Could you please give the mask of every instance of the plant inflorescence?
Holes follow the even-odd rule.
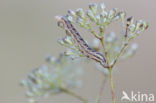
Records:
[[[99,6],[95,3],[92,4],[89,4],[89,9],[85,11],[81,8],[74,11],[72,10],[68,10],[67,15],[63,16],[55,16],[58,22],[58,26],[65,30],[66,36],[58,40],[58,43],[62,45],[66,48],[65,52],[57,59],[52,58],[48,59],[51,63],[51,69],[48,69],[45,65],[35,70],[28,75],[28,79],[22,81],[22,85],[28,88],[29,92],[27,94],[30,96],[41,96],[49,94],[53,94],[57,93],[64,92],[73,96],[79,99],[84,103],[88,103],[88,101],[82,97],[70,91],[69,89],[75,87],[80,83],[75,79],[81,70],[81,69],[72,68],[72,67],[77,59],[81,61],[81,58],[88,58],[85,60],[95,60],[95,64],[97,69],[104,74],[105,81],[109,75],[110,77],[110,83],[113,103],[115,103],[115,93],[113,81],[112,71],[117,62],[122,59],[125,59],[132,56],[135,53],[138,46],[135,42],[130,45],[130,41],[132,41],[135,37],[139,36],[141,32],[145,31],[148,27],[148,23],[142,20],[135,21],[133,17],[126,17],[125,11],[118,10],[116,7],[110,10],[107,10],[103,2]],[[111,30],[108,34],[105,30],[115,22],[121,22],[122,29],[119,37]],[[85,30],[94,37],[90,43],[85,40],[81,34],[77,31],[75,27],[80,27]],[[97,103],[100,103],[101,91],[97,98]]]

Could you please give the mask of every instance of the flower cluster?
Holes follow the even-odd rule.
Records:
[[[105,57],[109,58],[109,59],[110,65],[112,64],[113,65],[116,63],[117,59],[125,59],[133,55],[138,47],[136,43],[130,44],[132,45],[128,48],[130,49],[125,49],[128,45],[130,40],[137,36],[148,28],[148,23],[142,20],[137,20],[139,21],[134,22],[134,19],[131,17],[126,18],[126,13],[123,11],[121,11],[116,8],[110,9],[112,10],[107,10],[103,2],[100,5],[100,9],[99,9],[97,4],[93,3],[94,4],[89,4],[89,9],[86,11],[85,11],[81,8],[77,9],[76,11],[70,10],[68,10],[67,16],[66,16],[69,21],[75,25],[76,24],[90,32],[95,38],[94,37],[93,43],[88,43],[90,47],[97,51],[101,51]],[[64,53],[67,55],[72,57],[72,58],[76,57],[80,57],[84,56],[80,51],[78,47],[74,44],[74,42],[69,34],[69,33],[66,29],[66,37],[62,39],[59,39],[59,43],[67,48],[67,51]],[[106,34],[106,28],[112,23],[116,21],[121,21],[121,23],[124,29],[121,34],[120,38],[113,32]],[[101,43],[103,47],[102,49],[101,47]]]
[[[50,94],[54,94],[62,92],[64,92],[65,89],[75,88],[81,86],[81,82],[78,77],[83,73],[83,70],[77,66],[74,66],[78,64],[78,61],[75,60],[73,61],[67,57],[62,55],[57,59],[54,57],[48,57],[47,61],[48,61],[49,66],[44,66],[46,65],[41,66],[38,68],[34,70],[30,73],[28,74],[27,79],[21,81],[21,84],[24,88],[25,86],[28,90],[27,93],[26,93],[28,97],[47,96]]]
[[[83,57],[83,54],[82,54],[77,46],[78,45],[75,45],[73,40],[72,40],[71,36],[68,35],[66,36],[65,37],[58,40],[58,43],[61,44],[61,45],[66,47],[67,48],[65,52],[63,53],[67,56],[70,56],[72,59],[80,57]]]
[[[113,22],[122,19],[120,20],[124,20],[125,16],[126,15],[124,11],[120,11],[116,8],[114,8],[109,11],[107,11],[105,6],[104,3],[102,3],[100,4],[101,12],[102,13],[98,13],[98,5],[96,4],[89,4],[89,10],[86,11],[86,12],[82,9],[80,8],[75,11],[75,12],[71,10],[68,11],[68,18],[71,22],[75,22],[75,23],[80,24],[78,25],[86,29],[90,32],[94,34],[95,36],[100,38],[101,37],[104,35],[104,32],[107,27]],[[96,24],[99,30],[99,33],[96,33],[93,29],[92,25],[94,22],[95,26]]]

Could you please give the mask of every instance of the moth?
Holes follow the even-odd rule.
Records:
[[[56,16],[56,18],[58,22],[59,26],[61,22],[62,24],[62,26],[67,30],[74,41],[79,48],[82,53],[89,58],[94,60],[100,63],[103,67],[107,68],[106,64],[106,60],[105,58],[101,53],[97,52],[90,47],[88,45],[85,41],[81,36],[80,34],[72,24],[71,21],[68,20],[67,16]]]

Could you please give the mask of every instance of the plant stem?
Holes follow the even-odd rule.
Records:
[[[113,64],[112,63],[111,68],[113,68],[119,58],[125,49],[127,47],[128,43],[131,39],[129,39],[127,40],[128,31],[128,27],[129,25],[126,26],[126,31],[124,37],[124,43],[120,51],[115,58]]]
[[[104,51],[105,53],[106,51],[104,39],[103,37],[101,40],[101,41]]]
[[[115,93],[113,80],[112,72],[112,68],[109,68],[110,78],[110,80],[111,90],[113,103],[115,103]]]
[[[73,92],[67,89],[63,88],[60,89],[67,94],[72,96],[78,99],[84,103],[88,103],[88,100]]]
[[[109,59],[107,54],[108,54],[105,47],[105,43],[104,38],[101,38],[100,40],[103,47],[105,58],[107,62],[107,66],[109,66]]]
[[[119,58],[125,49],[127,47],[128,43],[125,43],[122,47],[121,49],[115,58],[113,64],[112,63],[111,68],[113,68]]]
[[[112,67],[110,67],[110,62],[109,58],[107,54],[107,52],[105,46],[104,38],[102,38],[101,41],[104,51],[106,60],[107,62],[108,67],[109,66],[108,70],[109,68],[109,74],[110,72],[109,76],[110,74],[110,80],[111,90],[113,103],[115,103],[115,95],[114,86],[112,72]],[[114,66],[115,64],[117,62],[114,62]],[[121,53],[123,51],[122,49]],[[119,54],[119,56],[120,56],[120,55]]]
[[[102,38],[96,34],[95,31],[91,30],[91,32],[96,38],[100,40]]]

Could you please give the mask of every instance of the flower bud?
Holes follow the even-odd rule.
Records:
[[[74,11],[70,10],[68,10],[68,12],[71,16],[76,17],[76,13]]]
[[[147,29],[148,27],[148,23],[142,20],[138,20],[140,21],[137,21],[136,26],[136,31],[143,31]]]
[[[82,8],[80,8],[76,10],[76,15],[82,18],[84,18],[85,14]]]
[[[127,19],[127,24],[126,24],[128,28],[133,22],[133,17],[132,16],[128,18]]]
[[[97,17],[96,15],[96,23],[98,26],[101,22],[101,19],[99,14]]]
[[[70,45],[73,45],[73,42],[71,36],[66,36],[64,39],[65,42]]]
[[[84,20],[80,18],[77,18],[76,22],[82,27],[86,26],[85,25]]]
[[[93,21],[95,22],[96,20],[92,12],[90,11],[92,10],[88,10],[87,12],[87,16]]]
[[[123,11],[121,11],[116,14],[117,19],[119,15],[120,19],[121,17],[122,22],[124,22],[126,15],[127,14]]]
[[[68,14],[67,19],[71,22],[73,22],[73,20],[72,16],[69,16]]]
[[[62,39],[58,39],[58,41],[57,42],[61,45],[65,45],[64,41]]]
[[[54,56],[47,56],[46,59],[46,61],[53,63],[57,60],[56,59]]]
[[[117,10],[118,9],[115,8],[111,9],[108,13],[108,18],[110,19],[114,18],[117,11]]]
[[[95,3],[91,3],[93,4],[89,4],[89,8],[95,16],[97,13],[97,4]]]
[[[100,3],[100,8],[101,6],[102,11],[104,11],[106,7],[104,3]]]

